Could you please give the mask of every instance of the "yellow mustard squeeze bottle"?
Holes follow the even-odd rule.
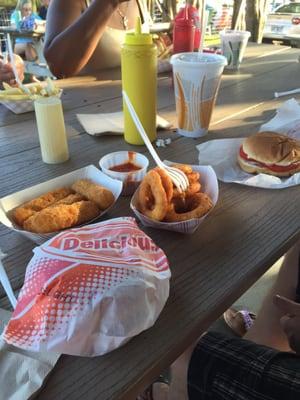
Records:
[[[151,33],[141,33],[141,21],[138,16],[135,32],[126,33],[125,42],[122,47],[121,52],[122,86],[131,101],[142,124],[150,140],[153,141],[156,139],[156,107],[157,85],[157,49],[153,41]],[[124,101],[123,100],[124,120],[124,135],[126,142],[136,145],[144,145],[143,140],[138,132]]]

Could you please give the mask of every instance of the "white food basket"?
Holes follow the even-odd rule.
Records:
[[[113,193],[115,200],[111,206],[94,219],[86,222],[86,223],[82,225],[90,224],[92,221],[97,220],[104,215],[107,211],[113,207],[120,195],[122,190],[122,182],[111,178],[106,175],[93,165],[88,166],[42,183],[23,190],[0,199],[0,222],[10,229],[14,230],[38,244],[41,244],[48,240],[57,234],[59,232],[53,232],[45,234],[40,234],[26,231],[17,225],[15,223],[11,217],[11,211],[22,204],[50,191],[63,187],[71,186],[76,180],[83,179],[90,179],[94,182],[99,184],[108,189]]]

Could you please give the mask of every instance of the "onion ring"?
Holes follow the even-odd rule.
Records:
[[[192,167],[188,166],[190,165],[180,164],[174,164],[171,166],[180,170],[186,174],[187,175],[193,173]]]
[[[188,179],[190,184],[194,183],[195,182],[199,182],[200,178],[200,174],[197,172],[191,172],[193,173],[188,173],[187,176]]]
[[[176,205],[173,203],[171,204],[167,213],[166,212],[165,221],[168,222],[179,222],[188,220],[196,218],[200,218],[206,214],[212,207],[212,202],[210,198],[207,194],[203,193],[197,193],[193,195],[186,197],[185,202],[186,209],[190,211],[181,212],[177,212],[182,210],[176,210]]]
[[[139,192],[138,196],[139,200],[140,211],[145,215],[152,219],[160,221],[164,219],[168,209],[168,202],[166,193],[163,186],[161,177],[159,173],[151,169],[146,175],[140,185]],[[153,199],[153,202],[150,200]]]
[[[172,201],[171,200],[173,196],[173,183],[170,177],[167,173],[163,168],[156,167],[154,170],[155,171],[160,175],[163,187],[166,193],[168,203]]]
[[[193,184],[192,182],[186,191],[186,196],[192,195],[197,193],[200,192],[201,186],[202,185],[198,182],[194,182]]]

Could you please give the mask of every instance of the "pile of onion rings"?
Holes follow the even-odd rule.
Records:
[[[168,222],[177,222],[184,221],[195,218],[200,218],[206,214],[213,206],[212,201],[206,193],[201,192],[200,174],[192,170],[190,166],[186,165],[174,164],[173,166],[183,171],[186,175],[189,181],[189,186],[186,191],[181,192],[176,188],[165,170],[158,167],[148,172],[142,181],[138,193],[138,208],[141,213],[154,220]]]

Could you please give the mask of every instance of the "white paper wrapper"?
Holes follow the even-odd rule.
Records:
[[[190,165],[194,171],[200,172],[201,192],[207,193],[212,200],[213,206],[211,210],[207,214],[201,218],[197,218],[181,222],[163,222],[155,221],[149,218],[138,211],[137,206],[137,202],[138,188],[133,196],[130,205],[131,208],[142,223],[143,225],[148,226],[154,228],[178,232],[188,234],[192,234],[201,224],[204,220],[210,213],[212,211],[218,200],[218,194],[219,194],[217,178],[215,173],[213,169],[209,166]],[[174,162],[163,161],[167,164],[174,164]]]
[[[153,325],[164,306],[169,294],[170,271],[166,255],[146,234],[139,229],[134,218],[123,217],[63,232],[43,245],[34,249],[34,255],[26,270],[25,281],[19,296],[16,308],[2,336],[6,342],[26,350],[39,351],[53,351],[61,353],[84,356],[95,356],[104,354],[124,344],[134,336]]]
[[[244,139],[238,138],[236,139],[224,139],[208,141],[197,146],[199,153],[199,163],[202,165],[211,165],[214,169],[219,180],[225,182],[229,182],[262,188],[271,189],[282,189],[300,184],[300,173],[297,173],[287,178],[281,178],[266,174],[259,174],[255,175],[244,172],[239,166],[237,162],[237,156],[241,145]],[[295,99],[290,99],[282,104],[278,110],[275,117],[267,123],[261,126],[260,131],[272,131],[287,135],[296,138],[300,140],[300,107]]]
[[[106,210],[101,213],[95,220],[104,215],[114,205],[121,193],[122,189],[122,182],[109,177],[103,173],[93,165],[88,166],[61,176],[10,195],[0,199],[0,222],[9,228],[23,235],[38,244],[41,244],[55,235],[59,232],[54,232],[46,234],[39,234],[26,231],[17,226],[10,217],[10,211],[24,203],[49,191],[66,186],[71,186],[77,179],[89,179],[111,190],[115,198],[114,204]]]
[[[6,100],[1,100],[0,104],[2,104],[11,111],[16,114],[21,114],[34,111],[34,104],[33,100],[20,100],[16,101]],[[60,98],[62,94],[63,90],[60,90],[58,95],[56,95]]]

